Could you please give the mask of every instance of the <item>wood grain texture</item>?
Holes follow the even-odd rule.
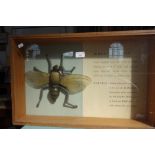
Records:
[[[54,34],[48,34],[42,35],[44,34],[38,35],[29,35],[13,36],[11,37],[19,43],[22,42],[30,43],[34,42],[39,43],[48,43],[52,41],[53,42],[68,41],[72,42],[73,41],[83,41],[94,40],[98,40],[117,39],[126,39],[140,37],[150,37],[155,35],[155,30],[136,30],[132,31],[122,31],[104,32],[100,32],[76,33],[72,33]]]
[[[12,103],[13,117],[13,121],[17,120],[25,115],[25,82],[24,69],[25,71],[24,63],[24,59],[22,55],[20,53],[18,47],[17,49],[17,45],[13,39],[10,40],[11,46],[11,89]]]
[[[144,123],[141,123],[141,122],[129,119],[122,119],[106,118],[102,118],[84,117],[64,117],[46,116],[38,116],[28,115],[24,117],[26,118],[17,119],[19,120],[15,122],[14,123],[18,125],[24,124],[28,125],[32,125],[51,126],[59,127],[74,128],[112,128],[132,128],[130,129],[138,128],[145,129],[154,128]]]

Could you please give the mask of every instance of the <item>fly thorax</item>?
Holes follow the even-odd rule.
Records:
[[[51,72],[51,80],[53,84],[59,84],[60,80],[60,73],[58,72]]]

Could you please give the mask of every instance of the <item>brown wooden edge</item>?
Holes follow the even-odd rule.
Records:
[[[28,35],[12,36],[13,39],[19,43],[23,42],[27,43],[36,42],[34,43],[47,44],[53,42],[73,42],[78,42],[92,40],[113,40],[129,39],[134,37],[135,39],[138,38],[142,37],[144,38],[149,36],[150,37],[154,35],[155,34],[155,30],[137,30],[133,31],[121,31],[103,32],[96,32],[78,33],[68,33],[54,34],[50,34],[32,35]],[[46,42],[45,40],[46,38]]]
[[[25,114],[25,104],[24,106],[25,100],[25,87],[24,83],[25,79],[24,74],[24,67],[25,69],[24,59],[22,55],[21,55],[16,43],[12,38],[10,38],[11,52],[11,58],[10,56],[11,62],[10,61],[11,69],[11,88],[12,106],[12,116],[13,122],[15,122],[20,118],[22,118]]]
[[[128,128],[133,129],[138,128],[145,129],[149,129],[154,128],[144,123],[137,121],[129,119],[122,119],[108,118],[104,118],[86,117],[74,117],[54,116],[40,116],[26,115],[25,118],[21,118],[14,122],[17,125],[22,125],[20,124],[27,125],[52,126],[57,127],[76,128],[98,128],[96,129],[103,128],[124,128],[122,129]]]
[[[113,37],[126,36],[130,37],[128,36],[150,36],[155,35],[155,30],[132,30],[128,31],[119,31],[103,32],[93,32],[77,33],[66,33],[52,34],[48,34],[32,35],[19,35],[17,36],[13,35],[10,37],[16,40],[21,40],[38,39],[40,38],[45,39],[62,39],[69,38],[67,39],[79,38],[77,39],[84,38],[91,38],[108,37]]]

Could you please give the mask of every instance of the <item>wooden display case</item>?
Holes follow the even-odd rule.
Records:
[[[77,128],[153,128],[155,124],[155,30],[141,30],[139,31],[124,31],[110,32],[82,33],[60,34],[33,35],[15,36],[10,37],[11,51],[11,73],[12,97],[13,123],[17,125],[36,125],[55,126]],[[59,103],[52,104],[48,104],[47,94],[49,90],[48,87],[43,96],[43,98],[38,108],[35,107],[39,97],[40,90],[28,86],[26,82],[26,77],[28,70],[34,72],[33,67],[36,67],[46,72],[48,68],[45,55],[49,55],[53,65],[60,62],[60,55],[67,53],[68,56],[72,55],[72,59],[66,58],[65,60],[67,68],[70,69],[75,65],[75,72],[69,74],[73,75],[88,76],[91,80],[91,82],[84,91],[72,98],[71,96],[71,102],[75,102],[79,106],[73,108],[63,107],[63,98],[61,95]],[[37,45],[37,52],[30,48]]]

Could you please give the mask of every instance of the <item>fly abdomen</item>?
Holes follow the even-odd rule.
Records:
[[[60,90],[56,87],[51,87],[48,93],[47,97],[50,103],[54,104],[59,96],[60,92]]]

